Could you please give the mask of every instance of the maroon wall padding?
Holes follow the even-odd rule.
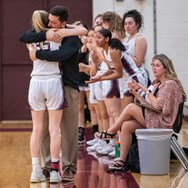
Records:
[[[55,5],[62,5],[67,7],[69,11],[69,18],[68,23],[72,23],[77,20],[81,20],[86,23],[90,26],[92,25],[92,0],[36,0],[15,0],[17,1],[9,0],[1,0],[0,3],[0,121],[7,120],[31,120],[30,109],[29,111],[27,98],[31,69],[32,71],[32,63],[28,55],[28,51],[23,43],[19,42],[19,38],[20,34],[27,30],[31,28],[31,17],[34,10],[42,9],[48,11]]]

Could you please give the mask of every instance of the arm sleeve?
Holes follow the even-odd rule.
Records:
[[[27,31],[24,33],[20,35],[19,40],[20,42],[27,43],[31,43],[36,42],[34,43],[44,41],[46,40],[46,33],[47,32],[43,31],[37,33],[34,29]]]
[[[46,50],[37,50],[36,52],[36,56],[38,59],[50,61],[57,61],[61,62],[66,60],[70,58],[74,53],[78,51],[80,46],[79,44],[79,40],[74,37],[67,37],[63,39],[63,43],[60,47],[59,50],[48,51]]]

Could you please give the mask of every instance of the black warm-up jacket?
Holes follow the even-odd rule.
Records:
[[[69,37],[65,37],[62,39],[60,48],[57,50],[52,51],[48,50],[37,50],[36,53],[36,58],[43,60],[50,61],[55,61],[60,62],[60,68],[63,73],[62,78],[63,78],[64,86],[68,85],[76,89],[79,89],[78,84],[78,76],[79,72],[78,61],[78,56],[79,52],[80,44],[79,38],[76,36],[71,36]],[[45,41],[46,39],[46,33],[47,32],[43,31],[37,33],[34,29],[28,31],[24,33],[20,36],[19,40],[24,43],[29,43]]]

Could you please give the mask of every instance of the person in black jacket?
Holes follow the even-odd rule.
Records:
[[[70,181],[74,180],[74,175],[76,172],[77,155],[78,137],[78,125],[77,127],[78,119],[78,100],[79,96],[78,77],[79,70],[78,65],[78,56],[80,45],[79,37],[74,36],[69,37],[64,37],[61,42],[59,50],[50,51],[46,50],[33,50],[29,52],[31,60],[39,59],[43,60],[52,61],[56,61],[60,62],[60,68],[63,73],[62,77],[64,84],[64,88],[69,107],[64,110],[64,111],[60,128],[61,132],[62,157],[63,167],[63,181]],[[44,31],[37,33],[33,30],[26,32],[20,36],[20,41],[25,43],[40,42],[38,41],[52,40],[58,42],[60,37],[55,31],[51,30],[46,32]],[[51,9],[49,17],[49,27],[57,29],[66,27],[66,23],[68,19],[68,11],[66,7],[60,6],[58,5]],[[49,133],[46,125],[43,131],[42,147],[41,149],[42,159],[45,166],[42,173],[45,173],[46,177],[49,175],[50,163],[50,145],[49,147],[50,140]],[[48,125],[48,116],[45,119],[45,124]]]

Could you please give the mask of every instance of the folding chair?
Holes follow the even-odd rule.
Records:
[[[173,126],[173,131],[174,129],[175,134],[172,135],[171,140],[171,150],[172,150],[174,154],[180,162],[185,170],[188,170],[188,158],[184,151],[180,145],[177,140],[177,135],[180,131],[182,126],[183,112],[184,103],[183,102],[179,104],[178,112],[175,122]]]

